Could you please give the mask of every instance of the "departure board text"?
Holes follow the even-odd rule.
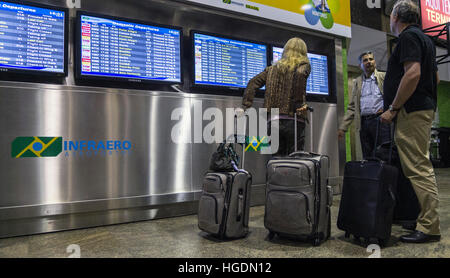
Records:
[[[0,1],[0,67],[6,70],[13,69],[17,70],[38,71],[57,73],[64,73],[65,57],[65,13],[61,11],[23,5]]]
[[[245,88],[249,80],[264,70],[267,64],[267,59],[266,46],[252,43],[233,40],[195,33],[194,35],[195,61],[195,83],[201,85],[209,85],[235,87]]]
[[[169,82],[181,82],[180,52],[180,38],[181,34],[180,30],[164,28],[121,21],[82,15],[81,18],[81,74],[85,75],[122,78],[133,78]]]

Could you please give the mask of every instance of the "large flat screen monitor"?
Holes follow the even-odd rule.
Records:
[[[263,44],[247,41],[238,40],[210,34],[193,31],[191,34],[193,42],[193,48],[195,60],[194,75],[195,73],[194,86],[225,87],[237,89],[246,87],[249,80],[264,70],[267,65],[267,46]]]
[[[77,78],[84,79],[105,79],[128,82],[169,83],[181,83],[182,79],[181,62],[181,42],[182,32],[181,28],[170,26],[164,26],[99,15],[78,12],[77,51]]]
[[[329,88],[328,61],[327,56],[309,53],[307,55],[310,61],[311,67],[311,72],[309,77],[307,81],[307,88],[306,90],[307,94],[312,95],[329,96]],[[276,62],[282,58],[283,48],[277,47],[273,47],[272,60],[272,64],[276,63]]]
[[[0,1],[0,72],[28,74],[34,75],[39,74],[59,76],[66,76],[67,72],[67,37],[68,13],[66,9],[52,7],[36,4],[23,4],[26,2],[4,1]]]

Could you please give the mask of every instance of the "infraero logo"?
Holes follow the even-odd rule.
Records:
[[[28,157],[55,157],[59,155],[62,151],[62,147],[63,137],[17,137],[12,143],[11,154],[13,158]]]
[[[84,156],[88,157],[95,156],[128,155],[131,153],[132,145],[131,141],[113,140],[102,141],[88,140],[83,140],[79,141],[67,140],[63,141],[63,137],[18,137],[12,142],[11,149],[11,154],[13,158],[34,157],[55,157],[64,151],[64,157],[75,156],[81,157]]]
[[[308,23],[315,26],[318,22],[320,20],[323,26],[327,29],[331,29],[334,24],[334,20],[329,6],[327,0],[309,0],[309,3],[304,6],[305,13],[305,17]],[[339,7],[339,1],[333,0],[333,5]]]

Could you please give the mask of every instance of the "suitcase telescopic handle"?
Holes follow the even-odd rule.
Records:
[[[298,152],[297,139],[297,113],[295,110],[294,117],[294,153],[296,153]],[[310,144],[311,152],[312,154],[313,148],[313,139],[312,141],[313,135],[313,123],[312,112],[314,112],[314,108],[309,106],[308,105],[307,110],[311,112],[311,119],[310,123],[311,129],[311,140]],[[290,154],[289,156],[291,156]]]
[[[242,143],[242,151],[241,168],[244,169],[245,165],[245,138],[247,126],[247,119],[249,119],[249,118],[248,114],[244,114],[245,119],[244,120],[244,135],[243,133],[244,139],[244,143]],[[238,116],[236,114],[234,117],[235,126],[234,124],[235,130],[234,135],[236,144],[238,144],[237,123]]]
[[[394,145],[394,136],[395,128],[394,124],[390,124],[390,142],[389,157],[388,164],[391,164],[392,162],[393,151]],[[381,117],[377,117],[377,124],[375,140],[372,156],[374,157],[372,158],[376,158],[376,152],[378,144],[378,140],[382,122],[381,121]]]

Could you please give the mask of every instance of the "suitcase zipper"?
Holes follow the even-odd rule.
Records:
[[[309,176],[310,184],[312,185],[313,183],[311,171],[307,165],[307,164],[301,162],[295,161],[297,162],[293,162],[293,164],[297,164],[305,166],[308,172]],[[274,167],[275,169],[283,167],[284,168],[288,168],[301,169],[296,167],[290,166],[279,166],[275,165]]]
[[[315,207],[315,219],[314,230],[316,234],[318,234],[319,224],[320,219],[319,218],[320,214],[321,198],[321,174],[320,170],[321,166],[321,162],[313,159],[303,158],[302,159],[312,162],[315,166],[315,184],[314,182],[315,190],[315,203],[314,201]]]
[[[205,196],[207,196],[213,199],[215,203],[215,224],[219,224],[218,221],[218,215],[217,217],[218,211],[218,203],[217,198],[213,195],[206,193],[202,194]]]
[[[218,178],[220,182],[220,187],[223,192],[224,190],[224,188],[222,178],[220,175],[210,173],[210,174],[207,175],[212,176],[213,176]],[[208,179],[210,180],[211,180],[213,179]],[[209,178],[205,178],[207,179]],[[215,179],[214,181],[216,181]]]
[[[234,182],[235,176],[232,174],[223,174],[227,176],[227,188],[225,192],[224,205],[222,216],[222,223],[220,224],[219,233],[220,236],[223,237],[225,236],[225,226],[226,220],[228,217],[228,208],[231,196],[232,186]]]

